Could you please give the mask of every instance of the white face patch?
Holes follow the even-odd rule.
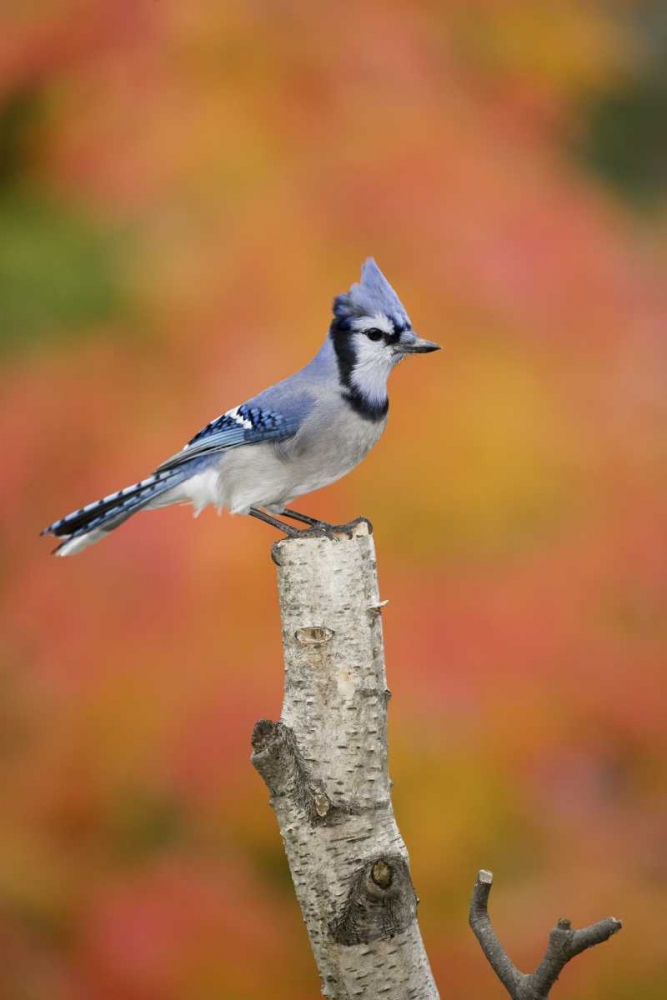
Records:
[[[376,329],[380,330],[384,333],[391,334],[394,332],[394,324],[384,313],[377,313],[372,316],[366,316],[358,318],[352,321],[351,326],[353,330],[358,331],[362,333],[371,329]]]
[[[389,318],[381,314],[371,317],[364,317],[355,321],[354,326],[357,331],[353,336],[355,362],[350,375],[350,380],[354,388],[372,405],[382,405],[387,397],[387,380],[400,355],[382,339],[376,341],[370,340],[364,331],[377,329],[390,334],[394,332],[393,324]]]

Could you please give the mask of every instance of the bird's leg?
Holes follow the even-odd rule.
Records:
[[[300,531],[261,510],[257,508],[251,507],[248,512],[250,516],[252,516],[270,525],[283,532],[290,537],[296,537],[300,535]]]
[[[339,541],[332,526],[294,511],[284,510],[280,512],[309,525],[308,529],[300,530],[293,527],[257,508],[250,508],[249,514],[283,531],[290,537],[326,537],[334,541]]]
[[[311,527],[317,527],[326,525],[326,522],[311,517],[302,513],[286,508],[284,508],[281,513],[285,516],[297,521],[308,525]]]

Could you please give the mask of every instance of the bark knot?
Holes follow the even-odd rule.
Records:
[[[297,629],[295,633],[295,637],[298,642],[303,645],[308,645],[319,646],[330,642],[335,634],[333,630],[325,626],[306,626]]]
[[[406,929],[416,918],[417,900],[406,860],[399,854],[385,854],[368,859],[352,876],[349,892],[340,914],[330,925],[330,931],[334,940],[341,945],[356,945],[380,939],[388,940]]]
[[[276,733],[276,724],[269,720],[263,719],[257,722],[253,730],[251,738],[251,744],[254,751],[260,752],[266,749],[275,737]]]
[[[379,859],[373,866],[371,872],[371,876],[376,885],[381,888],[386,889],[390,887],[393,877],[393,872],[391,866],[383,859]]]

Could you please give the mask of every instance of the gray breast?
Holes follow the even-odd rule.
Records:
[[[220,501],[234,512],[244,512],[251,506],[267,506],[278,507],[297,497],[321,488],[341,478],[361,461],[380,438],[386,425],[386,418],[376,423],[362,419],[348,407],[317,405],[294,437],[286,442],[243,447],[225,456],[220,469]]]

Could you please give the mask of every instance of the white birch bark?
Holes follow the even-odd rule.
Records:
[[[289,538],[275,544],[285,660],[285,687],[281,722],[260,721],[254,730],[252,762],[268,785],[298,898],[321,979],[323,996],[336,1000],[359,998],[390,1000],[435,1000],[438,996],[416,920],[417,900],[410,876],[407,852],[393,816],[387,754],[387,702],[380,601],[373,539],[367,522],[359,521],[348,536]]]

